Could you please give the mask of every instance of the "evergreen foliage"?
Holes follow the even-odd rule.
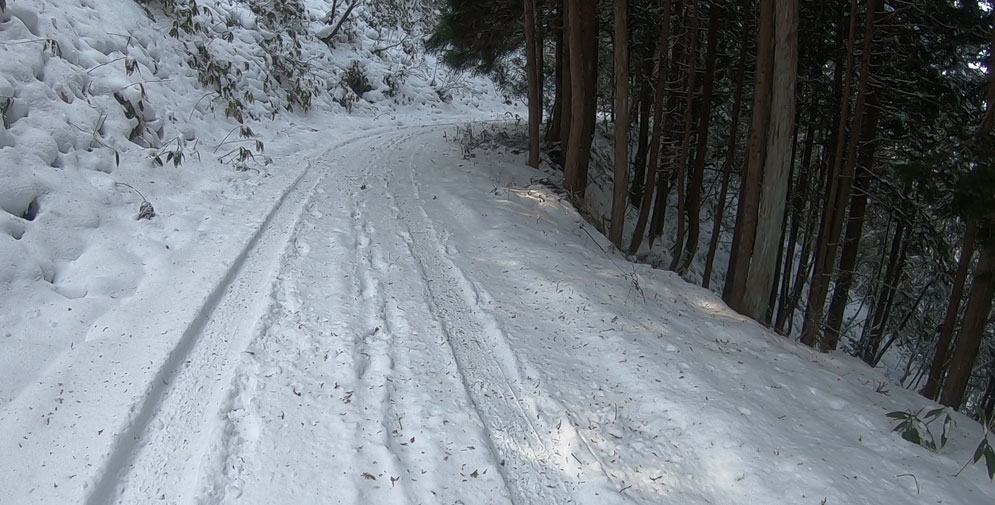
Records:
[[[426,41],[426,48],[431,51],[441,52],[446,63],[457,70],[470,70],[481,73],[504,75],[505,71],[501,67],[503,59],[512,53],[521,50],[525,41],[521,21],[524,14],[522,2],[514,0],[499,0],[487,2],[481,2],[470,0],[448,0],[443,7],[441,15],[432,33]]]

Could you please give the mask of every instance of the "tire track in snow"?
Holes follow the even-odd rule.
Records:
[[[307,245],[289,254],[274,286],[275,300],[263,328],[257,333],[232,385],[231,400],[219,415],[224,421],[201,477],[201,503],[280,503],[305,499],[333,503],[507,503],[507,491],[500,486],[496,462],[473,448],[485,445],[479,418],[466,419],[470,403],[455,376],[455,366],[431,337],[437,328],[425,327],[425,322],[434,323],[424,301],[425,287],[408,273],[415,267],[397,231],[395,214],[386,207],[387,177],[379,173],[408,144],[410,135],[396,134],[384,140],[370,139],[352,153],[342,153],[338,176],[348,184],[330,180],[318,188],[315,205],[328,215],[306,216],[293,242]]]
[[[366,501],[358,486],[348,485],[358,474],[335,475],[328,490],[320,487],[321,472],[341,468],[359,468],[362,458],[356,449],[336,442],[345,433],[354,433],[349,439],[361,439],[362,424],[341,412],[338,419],[328,417],[326,413],[357,408],[370,411],[366,381],[382,368],[383,360],[375,353],[381,327],[376,316],[377,281],[367,273],[370,223],[363,222],[359,208],[348,196],[324,184],[316,190],[315,207],[295,235],[295,243],[304,244],[288,254],[274,287],[274,302],[266,318],[268,323],[252,338],[249,356],[239,368],[239,380],[232,384],[231,401],[223,410],[225,422],[202,476],[200,503],[240,503],[245,499],[272,504],[312,493],[313,497],[333,494],[345,503]],[[369,173],[369,166],[358,165],[359,171],[346,173],[346,184],[355,186]],[[307,453],[295,453],[302,438],[314,442]],[[318,304],[323,290],[341,294],[322,304]],[[252,431],[252,426],[260,427],[252,440],[242,439],[239,434]],[[332,308],[361,316],[338,319]],[[314,233],[321,228],[329,229],[330,234]],[[271,482],[275,486],[259,486],[259,482]],[[317,208],[319,202],[328,215]],[[361,141],[356,149],[367,146]]]
[[[511,348],[495,321],[480,305],[481,294],[449,257],[451,249],[445,245],[447,232],[436,230],[424,209],[415,176],[415,165],[435,162],[420,155],[425,142],[419,142],[419,146],[406,163],[407,180],[392,184],[396,189],[392,203],[398,218],[405,223],[410,232],[406,237],[409,252],[417,261],[420,273],[430,293],[432,312],[445,330],[447,343],[457,364],[464,386],[487,429],[491,450],[502,459],[502,475],[515,503],[610,503],[627,501],[605,471],[600,461],[571,421],[572,417],[561,404],[544,393],[533,369],[523,364]]]
[[[303,210],[314,198],[315,190],[328,174],[309,165],[282,195],[211,293],[159,371],[126,430],[119,434],[104,467],[85,500],[87,505],[103,505],[111,503],[146,503],[151,497],[165,503],[188,503],[191,499],[192,490],[188,484],[196,475],[197,463],[212,431],[207,412],[223,402],[224,386],[232,380],[238,355],[245,347],[253,326],[258,324],[253,315],[264,312],[266,301],[262,295],[283,258],[285,246],[300,226]],[[359,137],[341,142],[329,148],[319,162],[329,154],[364,140]]]
[[[461,252],[450,240],[451,232],[437,232],[440,248],[453,266],[453,271],[473,307],[480,312],[480,316],[492,337],[492,350],[499,356],[505,376],[512,378],[512,383],[521,383],[531,399],[530,408],[543,422],[536,424],[541,426],[544,432],[543,438],[556,458],[566,461],[568,456],[583,466],[588,479],[597,480],[607,492],[624,490],[627,486],[623,475],[616,477],[605,463],[605,459],[613,459],[617,466],[618,455],[613,451],[609,454],[599,448],[584,432],[590,433],[596,438],[603,437],[603,433],[583,428],[586,417],[568,408],[561,392],[551,385],[554,381],[543,371],[524,356],[515,352],[508,340],[504,327],[486,307],[495,306],[495,301],[481,284],[469,280],[452,258]],[[415,189],[416,198],[421,202],[417,182],[412,173],[412,184]],[[629,502],[627,498],[621,495],[616,497],[618,502]]]
[[[286,239],[286,232],[280,231],[298,220],[302,207],[321,177],[309,166],[282,196],[216,287],[201,310],[184,333],[169,359],[161,368],[129,428],[120,434],[104,469],[87,500],[87,505],[100,505],[110,503],[145,503],[151,496],[161,501],[174,502],[184,499],[172,493],[182,492],[181,482],[189,472],[184,463],[198,450],[197,442],[204,430],[193,419],[202,419],[205,407],[201,395],[211,396],[225,380],[234,349],[240,348],[238,333],[247,329],[237,320],[240,312],[259,303],[256,296],[260,284],[270,277],[274,260],[272,252],[282,249],[274,246]],[[156,475],[158,479],[130,482],[134,475]],[[189,429],[175,429],[183,424]]]

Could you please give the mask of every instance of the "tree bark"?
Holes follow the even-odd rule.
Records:
[[[982,247],[980,259],[976,268],[960,332],[952,354],[950,368],[940,399],[941,404],[957,408],[962,402],[982,341],[995,294],[995,247],[989,242]]]
[[[583,0],[564,0],[567,5],[569,52],[571,79],[571,96],[572,109],[568,144],[566,152],[564,170],[564,184],[566,190],[577,203],[583,201],[588,181],[588,171],[590,159],[590,151],[596,120],[596,103],[598,38],[596,12],[596,2]]]
[[[697,252],[700,238],[700,212],[705,166],[708,149],[709,129],[711,114],[711,105],[714,87],[716,51],[719,27],[719,22],[722,16],[718,11],[718,6],[712,5],[709,11],[709,23],[707,35],[704,76],[697,129],[695,162],[689,178],[686,211],[688,227],[687,243],[684,249],[684,257],[676,270],[683,275],[687,272],[691,265]]]
[[[743,180],[732,253],[724,297],[732,308],[759,321],[763,319],[767,311],[784,209],[795,117],[798,52],[798,0],[779,1],[761,0],[752,128],[748,161]]]
[[[615,97],[615,147],[613,197],[609,238],[612,244],[621,251],[627,202],[629,160],[628,156],[629,142],[629,110],[628,106],[629,78],[628,35],[628,0],[614,0],[614,17],[615,45],[614,49],[616,90]]]
[[[870,0],[866,17],[860,78],[857,91],[850,138],[847,143],[846,129],[851,68],[846,73],[837,142],[834,167],[830,175],[831,180],[816,251],[816,258],[806,308],[801,341],[807,345],[818,348],[823,352],[831,350],[821,331],[822,320],[831,277],[835,265],[838,242],[841,234],[855,166],[866,94],[870,73],[870,60],[873,40],[875,16],[879,0]],[[847,55],[848,67],[852,66],[852,50],[855,40],[855,28],[857,13],[857,1],[851,0],[851,32],[848,44],[851,54]],[[847,148],[847,160],[843,163],[843,150]]]
[[[838,345],[845,310],[849,300],[849,293],[855,272],[866,213],[871,179],[871,168],[874,161],[879,113],[879,93],[872,91],[862,134],[863,141],[859,154],[860,160],[856,167],[854,186],[850,196],[849,210],[840,258],[839,270],[826,320],[824,349],[835,350]]]
[[[761,0],[757,40],[757,49],[754,92],[749,147],[741,183],[739,203],[723,298],[736,311],[746,314],[745,296],[747,291],[747,276],[754,246],[762,182],[762,175],[767,144],[766,140],[771,110],[771,87],[774,52],[773,44],[774,22],[774,0]]]
[[[772,105],[764,167],[763,182],[754,250],[749,265],[747,280],[749,288],[743,300],[747,315],[759,321],[763,320],[768,312],[769,294],[772,287],[778,247],[782,240],[781,226],[786,204],[785,198],[789,179],[791,145],[795,128],[796,89],[798,57],[798,0],[779,0],[776,9]]]
[[[564,10],[562,6],[563,0],[559,0],[556,4],[560,20],[560,28],[553,28],[554,34],[554,99],[550,119],[545,136],[546,144],[551,144],[563,141],[562,127],[563,121],[562,115],[564,110],[564,101],[564,91],[565,85],[564,74],[565,62],[564,55],[565,49],[563,23]],[[542,49],[538,53],[542,55]]]
[[[895,295],[901,278],[906,256],[911,229],[903,216],[899,216],[899,221],[894,234],[889,255],[888,263],[882,284],[882,288],[874,305],[871,322],[858,348],[859,357],[870,366],[875,366],[879,348],[889,319]]]
[[[688,40],[688,50],[685,55],[685,66],[687,74],[685,81],[685,112],[683,121],[681,149],[678,158],[676,174],[677,178],[678,202],[677,212],[678,218],[677,235],[673,245],[672,258],[669,269],[676,270],[683,251],[686,227],[685,216],[685,211],[687,200],[687,190],[686,181],[690,155],[690,145],[693,134],[692,127],[693,114],[695,110],[694,99],[697,83],[698,37],[699,18],[696,0],[692,0],[688,6],[688,14],[690,25],[687,31]]]
[[[939,393],[942,377],[948,365],[947,361],[951,344],[968,274],[974,253],[977,224],[974,219],[968,219],[966,232],[962,244],[958,266],[953,283],[949,303],[945,315],[925,386],[921,394],[925,397],[936,400]]]
[[[771,326],[781,287],[786,286],[790,280],[790,261],[785,260],[786,256],[793,257],[793,252],[787,254],[785,240],[788,230],[790,203],[794,197],[793,192],[795,188],[791,185],[795,178],[795,170],[799,131],[796,126],[793,135],[787,182],[787,192],[785,198],[785,210],[782,215],[779,244],[776,256],[776,262],[773,274],[773,280],[768,301],[767,308],[762,321],[764,325]],[[796,125],[800,118],[796,117]]]
[[[962,322],[961,331],[953,351],[949,373],[941,395],[940,404],[957,407],[962,402],[985,330],[995,294],[995,236],[995,211],[989,211],[978,224],[980,229],[976,232],[981,236],[981,256],[976,267],[969,297]],[[986,112],[979,129],[979,136],[989,136],[995,128],[995,11],[992,11],[992,29],[989,34],[990,38],[988,76],[986,99]]]
[[[574,114],[572,74],[570,51],[570,6],[571,0],[560,0],[562,25],[561,34],[561,52],[559,56],[561,60],[561,97],[562,107],[560,119],[560,144],[561,162],[565,171],[566,163],[566,155],[570,140],[570,132]]]
[[[539,84],[537,57],[538,50],[536,40],[535,0],[524,0],[524,27],[526,43],[526,68],[528,92],[528,116],[529,150],[528,165],[532,167],[538,167],[539,163],[540,149],[539,141],[542,118]]]
[[[664,0],[662,19],[663,24],[658,45],[658,58],[656,88],[655,93],[653,119],[653,130],[649,148],[649,156],[645,187],[649,193],[642,196],[639,214],[633,233],[628,253],[633,256],[638,252],[650,214],[653,202],[654,190],[656,189],[661,139],[664,130],[663,119],[664,101],[667,75],[669,64],[669,36],[671,24],[671,19],[672,0]]]
[[[729,136],[727,140],[726,157],[723,164],[719,196],[717,201],[710,240],[705,262],[702,285],[707,290],[710,286],[711,277],[724,215],[730,179],[735,161],[738,139],[738,132],[746,68],[748,38],[750,31],[750,26],[748,22],[749,2],[743,4],[744,23],[741,30],[740,45],[740,53],[734,78],[736,85],[734,93]]]
[[[653,96],[651,82],[653,71],[653,57],[646,57],[642,63],[639,94],[637,149],[633,163],[633,177],[630,185],[629,198],[629,203],[637,209],[641,206],[642,197],[645,190],[646,168],[649,147],[650,127],[650,118],[653,106],[652,100]]]

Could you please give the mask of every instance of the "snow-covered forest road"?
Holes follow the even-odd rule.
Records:
[[[435,156],[459,156],[442,138],[443,128],[427,128],[375,136],[333,150],[297,184],[294,192],[312,192],[298,215],[280,209],[246,258],[246,265],[269,262],[273,243],[286,242],[272,275],[253,278],[257,270],[243,267],[192,339],[181,364],[164,378],[167,385],[129,441],[91,502],[144,503],[150,495],[182,503],[201,493],[205,503],[476,503],[571,502],[579,487],[607,479],[573,427],[563,425],[564,410],[554,401],[537,402],[540,384],[527,376],[501,331],[482,306],[482,294],[451,259],[458,251],[448,243],[449,230],[435,226],[416,178],[416,167],[431,167]],[[271,283],[270,289],[248,288]],[[190,464],[204,457],[203,466]]]
[[[974,466],[953,490],[949,476],[962,464],[897,440],[884,413],[913,407],[912,392],[883,392],[879,374],[845,358],[814,354],[733,313],[715,295],[684,283],[671,273],[631,264],[610,251],[606,240],[520,162],[523,154],[499,145],[469,157],[453,139],[460,127],[444,126],[381,128],[325,148],[312,146],[282,158],[307,166],[244,235],[251,238],[234,258],[198,258],[189,265],[223,264],[208,296],[196,295],[206,273],[180,263],[151,277],[122,307],[93,326],[89,336],[1,410],[4,495],[0,503],[175,504],[567,504],[847,503],[855,495],[870,503],[954,503],[948,498],[989,500],[992,492]],[[957,436],[950,444],[965,454],[972,439]],[[180,300],[164,308],[154,303],[171,296]],[[211,254],[210,241],[193,250]]]

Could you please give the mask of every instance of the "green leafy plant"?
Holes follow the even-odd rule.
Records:
[[[929,410],[925,415],[921,415],[922,409],[916,410],[888,412],[887,416],[901,421],[893,430],[901,433],[902,438],[935,452],[944,447],[949,439],[950,431],[954,424],[953,419],[945,408]],[[940,438],[938,442],[929,425],[940,420],[941,427]]]
[[[254,132],[247,126],[241,125],[230,130],[223,140],[215,149],[215,153],[223,146],[238,143],[251,143],[256,153],[261,155],[264,151],[264,146],[263,142],[256,138]],[[231,162],[237,171],[245,171],[252,168],[248,164],[249,160],[255,161],[256,159],[251,150],[244,146],[238,146],[219,157],[219,162],[224,163]],[[229,136],[237,130],[241,139],[229,140]]]
[[[182,163],[186,155],[184,151],[185,143],[181,137],[177,137],[167,143],[155,153],[152,156],[152,162],[154,166],[161,167],[166,163],[172,163],[174,167],[179,167]],[[200,155],[195,152],[198,158]]]
[[[983,437],[976,449],[971,459],[959,470],[955,476],[959,475],[970,463],[977,463],[983,458],[985,461],[987,472],[990,480],[995,480],[995,451],[988,437],[990,430],[995,423],[995,419],[988,419],[984,409],[979,409],[978,414],[983,430]]]

